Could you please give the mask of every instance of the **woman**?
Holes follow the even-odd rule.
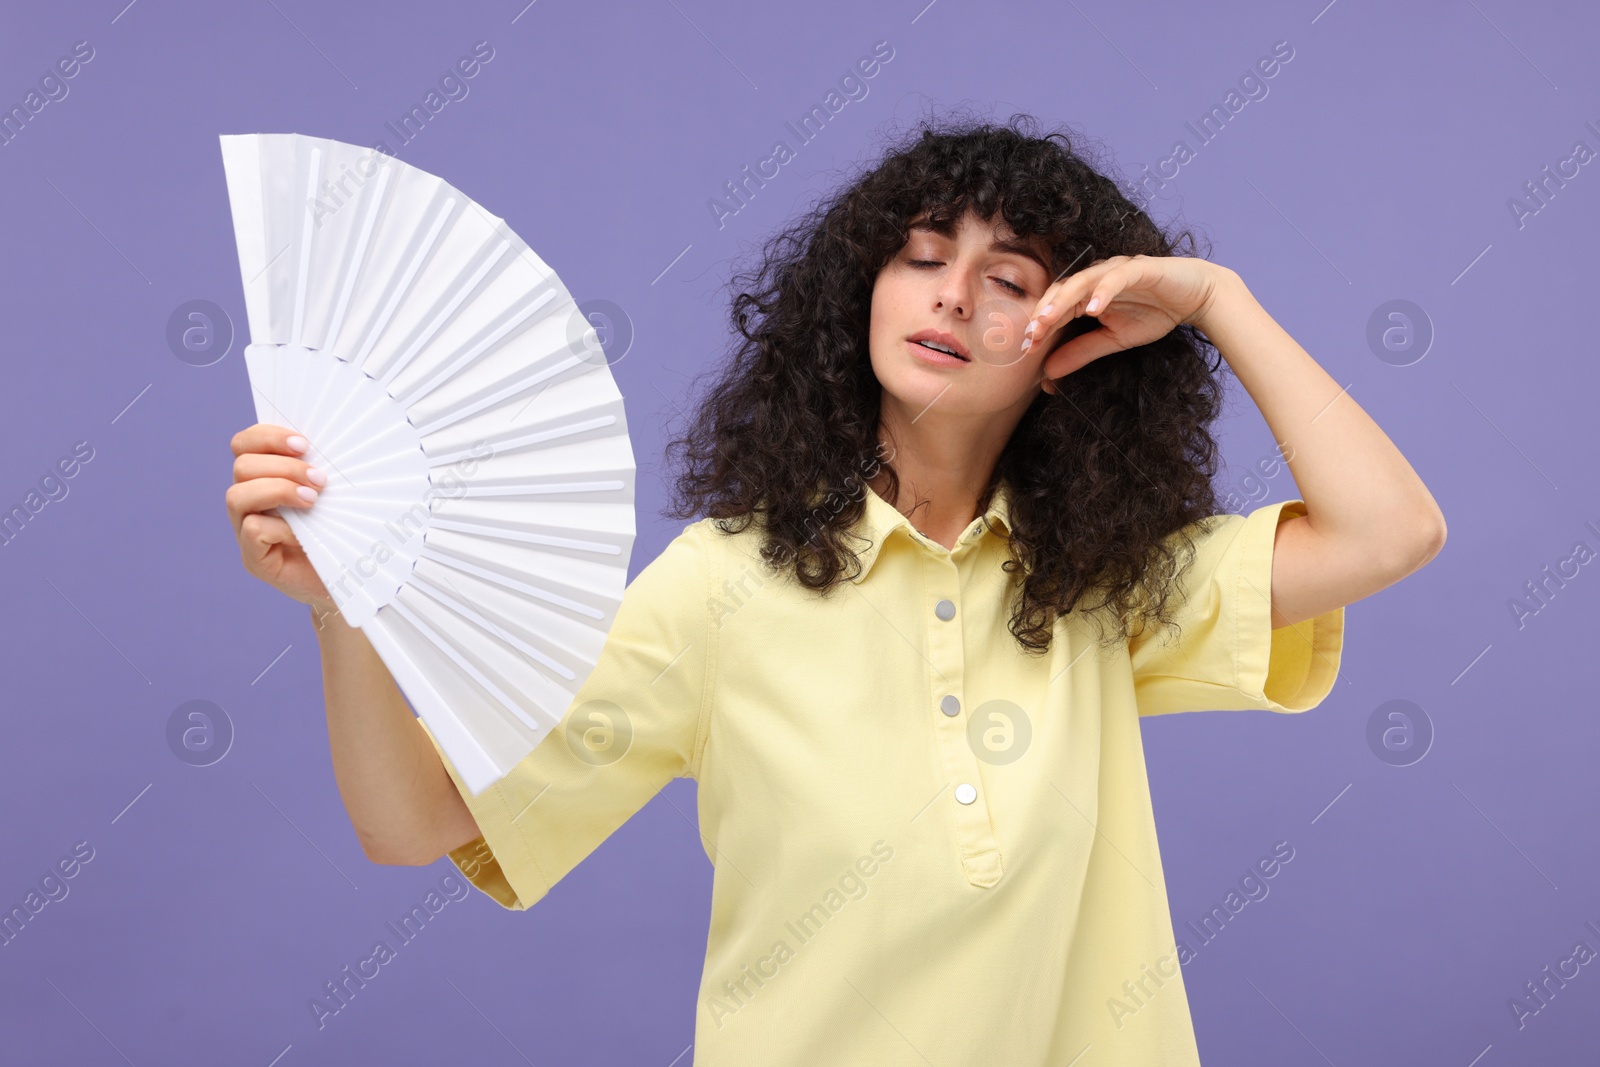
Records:
[[[1139,716],[1202,709],[1309,710],[1332,690],[1342,647],[1344,607],[1414,572],[1442,548],[1445,522],[1424,485],[1378,427],[1257,303],[1236,272],[1187,254],[1126,198],[1058,133],[1041,138],[1016,122],[923,129],[767,247],[759,268],[737,279],[732,319],[741,339],[681,440],[675,517],[698,516],[630,584],[599,662],[557,729],[501,783],[471,798],[358,629],[325,621],[337,609],[272,507],[312,507],[319,480],[287,429],[259,424],[239,434],[229,506],[248,570],[314,608],[322,649],[330,741],[340,790],[368,857],[379,863],[428,864],[446,853],[477,887],[511,910],[529,907],[675,776],[698,780],[700,831],[716,875],[697,1026],[695,1064],[1198,1064],[1180,966],[1189,950],[1171,927],[1140,738]],[[1217,350],[1265,416],[1303,498],[1221,515],[1212,488],[1221,382]]]

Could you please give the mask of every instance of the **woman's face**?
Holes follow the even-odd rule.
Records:
[[[969,211],[956,222],[936,228],[922,217],[909,223],[907,244],[880,270],[872,294],[869,343],[873,369],[885,392],[918,417],[923,413],[975,417],[1013,413],[1018,419],[1041,387],[1043,345],[1021,351],[1025,328],[1051,278],[1044,261],[1043,241],[1020,243],[998,213],[988,224]],[[957,357],[943,356],[920,341],[956,349]]]

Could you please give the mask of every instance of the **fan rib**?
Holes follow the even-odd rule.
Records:
[[[392,170],[389,166],[381,166],[378,182],[364,218],[360,235],[324,345],[337,352],[337,339],[345,318],[355,285],[359,278],[367,256],[373,245],[372,233],[384,201]]]
[[[459,652],[450,642],[431,627],[399,599],[395,599],[389,605],[440,651],[444,653],[475,681],[493,696],[495,700],[531,729],[541,732],[545,729]]]
[[[444,566],[487,580],[511,590],[534,597],[594,619],[604,619],[605,613],[589,605],[518,580],[492,570],[440,552],[425,544],[420,555]]]
[[[502,241],[496,250],[468,277],[457,282],[454,291],[445,305],[404,353],[394,360],[377,380],[388,392],[394,378],[409,365],[418,353],[422,351],[466,299],[477,287],[485,276],[512,246]]]
[[[363,387],[368,377],[345,360],[336,358],[332,363],[332,373],[349,385],[337,396],[330,387],[317,400],[309,427],[320,431],[326,426],[330,431],[314,442],[324,454],[336,454],[350,434],[350,424],[362,417],[345,418],[346,410],[354,403],[362,403],[370,408],[371,392]],[[332,410],[324,412],[325,405],[335,401]]]
[[[509,631],[502,626],[441,590],[419,574],[413,574],[409,584],[428,595],[463,618],[492,633],[527,656],[558,674],[567,682],[576,681],[576,674],[571,669]]]
[[[614,415],[603,415],[588,419],[562,426],[533,432],[499,442],[497,449],[513,450],[550,441],[595,429],[616,425],[619,419]]]
[[[464,350],[444,365],[432,376],[401,392],[392,393],[397,401],[408,407],[417,399],[429,395],[442,382],[452,377],[461,369],[500,342],[506,336],[556,299],[558,293],[554,290],[547,290],[527,307],[479,342]]]
[[[606,542],[559,537],[551,535],[506,529],[485,524],[442,518],[435,515],[430,522],[430,527],[510,541],[515,541],[610,555],[620,555],[623,550],[620,546]]]
[[[578,356],[568,356],[559,363],[509,385],[481,399],[454,410],[448,410],[427,423],[418,427],[419,436],[426,437],[439,430],[447,428],[481,411],[499,404],[554,376],[558,375],[581,361]]]
[[[307,183],[300,239],[300,250],[291,329],[289,339],[291,343],[300,344],[305,320],[307,286],[309,278],[314,214],[323,153],[321,147],[312,147],[306,179]]]
[[[586,493],[597,492],[615,492],[625,488],[626,483],[618,478],[600,481],[533,484],[525,484],[514,486],[494,486],[468,487],[465,496],[471,498],[488,498],[544,494],[548,493],[561,494],[572,492]]]
[[[423,264],[430,256],[446,222],[450,217],[457,200],[452,196],[446,200],[442,208],[435,213],[421,248],[414,254],[401,279],[391,294],[387,304],[375,322],[368,327],[365,340],[359,352],[351,362],[362,370],[372,350],[384,332],[401,302],[408,293]]]

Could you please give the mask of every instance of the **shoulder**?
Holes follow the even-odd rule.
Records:
[[[1258,541],[1259,537],[1242,538],[1245,533],[1258,531],[1269,509],[1276,511],[1275,504],[1248,514],[1220,513],[1204,516],[1172,530],[1161,539],[1166,552],[1164,559],[1151,559],[1137,590],[1136,624],[1130,629],[1136,648],[1153,621],[1146,614],[1162,592],[1175,598],[1166,600],[1166,610],[1180,620],[1213,607],[1225,584],[1237,577],[1242,551]]]
[[[682,536],[699,539],[708,558],[724,573],[735,573],[747,567],[762,566],[761,548],[766,539],[766,532],[759,518],[743,517],[728,519],[705,517],[685,527]]]
[[[1219,513],[1202,517],[1174,530],[1165,537],[1167,544],[1181,553],[1206,547],[1214,547],[1218,541],[1226,540],[1231,533],[1236,532],[1238,526],[1246,520],[1247,516],[1233,513]]]
[[[1176,569],[1186,575],[1193,571],[1198,576],[1209,576],[1220,566],[1245,559],[1256,559],[1265,550],[1269,555],[1277,526],[1282,520],[1304,512],[1304,505],[1297,499],[1263,505],[1246,513],[1218,513],[1203,517],[1173,531],[1164,540],[1174,553]]]
[[[1213,558],[1226,554],[1259,556],[1264,548],[1269,554],[1278,526],[1287,519],[1307,513],[1303,500],[1291,499],[1262,505],[1246,513],[1221,513],[1208,516],[1189,525],[1179,532],[1187,532],[1195,547],[1197,555],[1203,558]]]
[[[723,550],[707,520],[703,519],[683,526],[667,542],[655,557],[644,564],[634,582],[642,580],[648,571],[659,579],[668,575],[682,580],[698,576],[703,580],[711,568],[714,555]]]
[[[721,527],[725,520],[706,517],[682,526],[653,559],[644,562],[630,586],[642,584],[656,590],[670,592],[675,587],[686,589],[692,585],[697,592],[706,585],[720,583],[724,575],[735,572],[753,560],[759,560],[760,534],[753,524],[741,532],[727,532]]]

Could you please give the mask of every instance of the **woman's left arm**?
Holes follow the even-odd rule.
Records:
[[[1369,596],[1422,567],[1441,550],[1447,533],[1443,514],[1416,472],[1377,424],[1261,306],[1235,271],[1206,261],[1183,257],[1118,257],[1098,262],[1052,286],[1040,301],[1036,320],[1046,335],[1082,313],[1098,317],[1102,327],[1073,339],[1051,352],[1044,364],[1045,378],[1059,378],[1101,356],[1156,339],[1185,321],[1211,339],[1265,418],[1290,469],[1307,514],[1282,521],[1276,533],[1271,597],[1273,626],[1289,625]]]

